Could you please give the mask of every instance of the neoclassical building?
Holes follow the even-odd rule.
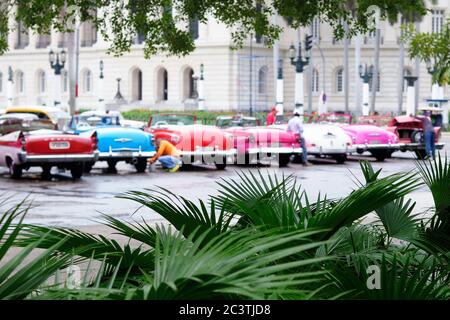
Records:
[[[118,58],[106,54],[108,46],[90,22],[85,22],[80,26],[79,73],[77,108],[99,108],[98,96],[103,96],[106,102],[111,101],[117,93],[117,79],[120,78],[121,93],[128,103],[124,108],[179,109],[179,110],[196,108],[197,99],[195,82],[200,73],[200,64],[204,66],[204,87],[205,109],[210,110],[231,110],[248,111],[251,105],[254,111],[263,111],[275,104],[275,91],[278,59],[282,59],[284,85],[283,101],[286,111],[294,107],[294,85],[295,67],[291,65],[289,58],[289,47],[303,39],[305,34],[312,34],[316,42],[312,50],[312,57],[305,75],[305,108],[308,108],[308,93],[311,86],[312,94],[310,101],[312,110],[317,110],[321,91],[326,93],[328,110],[343,110],[345,106],[345,84],[348,83],[349,110],[359,112],[354,94],[362,88],[355,86],[355,39],[349,40],[349,57],[348,82],[345,78],[343,41],[335,41],[330,26],[315,19],[309,27],[298,30],[289,29],[281,18],[275,19],[278,24],[284,26],[285,30],[275,49],[266,47],[263,37],[249,37],[244,49],[232,51],[231,31],[222,24],[211,18],[204,25],[194,21],[189,27],[195,40],[196,48],[192,54],[182,57],[157,55],[148,59],[144,59],[142,38],[137,36],[130,52]],[[52,105],[54,100],[54,82],[56,78],[48,60],[50,48],[57,52],[66,46],[64,35],[54,32],[49,36],[33,34],[19,25],[9,36],[9,51],[0,58],[0,108],[7,106],[8,67],[13,68],[13,105],[36,104]],[[400,23],[392,25],[384,20],[381,24],[380,68],[378,85],[377,90],[375,110],[382,112],[397,111],[400,73]],[[420,23],[420,31],[435,32],[440,31],[449,11],[449,0],[439,0],[429,4],[430,12]],[[423,62],[417,70],[415,61],[404,58],[404,73],[418,75],[419,105],[431,96],[431,78]],[[373,64],[374,58],[373,35],[361,35],[361,64]],[[69,87],[67,72],[63,69],[61,81],[63,104],[67,104]],[[100,86],[100,61],[104,62],[104,84]],[[448,97],[449,88],[444,88],[444,95]],[[404,101],[406,98],[406,88],[402,88]]]

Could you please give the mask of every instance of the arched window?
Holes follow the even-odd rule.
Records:
[[[64,92],[68,92],[68,72],[65,70],[63,70],[61,74],[61,83],[62,91]]]
[[[378,72],[378,78],[376,91],[379,92],[380,90],[380,85],[381,81],[380,81],[381,79],[380,72]],[[372,91],[372,87],[373,79],[375,77],[372,76],[369,81],[369,89],[370,93]]]
[[[160,101],[167,101],[168,99],[168,74],[166,69],[164,68],[160,68],[157,72],[157,100]]]
[[[142,81],[142,72],[139,68],[135,68],[132,72],[131,75],[131,95],[132,101],[141,101],[142,99],[142,86],[143,88]]]
[[[318,92],[319,90],[319,74],[317,69],[315,67],[312,72],[312,91],[314,92]]]
[[[91,93],[92,91],[92,72],[89,70],[85,70],[83,74],[83,86],[82,84],[83,92],[86,93]]]
[[[268,70],[266,66],[262,66],[264,67],[261,67],[258,73],[258,93],[261,94],[267,94],[267,76]]]
[[[15,78],[16,92],[18,94],[23,94],[25,91],[24,74],[22,71],[17,71],[16,74]]]
[[[42,94],[46,92],[46,76],[44,71],[39,71],[37,74],[37,92],[40,94]]]
[[[343,92],[343,88],[344,84],[343,83],[343,68],[339,68],[336,73],[336,92],[340,93]]]
[[[94,45],[97,41],[97,28],[93,20],[89,20],[84,22],[81,25],[81,46],[84,47],[90,47]],[[89,13],[91,17],[95,17],[98,13],[94,10],[95,11],[89,12]]]
[[[403,75],[406,76],[411,76],[412,74],[412,72],[410,68],[404,68],[404,70]],[[407,90],[407,82],[405,79],[403,82],[403,92],[406,92]]]

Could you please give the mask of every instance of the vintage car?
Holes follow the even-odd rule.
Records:
[[[423,127],[421,116],[412,117],[410,116],[404,115],[395,117],[387,124],[391,127],[395,127],[398,133],[401,146],[400,147],[400,151],[414,151],[418,159],[423,159],[426,155],[425,151]],[[441,136],[441,127],[435,125],[434,129],[435,133],[435,143],[436,149],[442,149],[445,145],[442,143],[438,143]]]
[[[53,124],[51,120],[43,120],[39,119],[37,115],[33,114],[19,113],[11,113],[9,114],[5,114],[0,116],[0,135],[4,135],[16,131],[31,131],[41,129],[55,129],[55,125]]]
[[[347,154],[356,151],[348,134],[339,126],[326,124],[310,124],[306,123],[303,127],[304,131],[303,134],[306,144],[308,155],[312,155],[318,158],[330,158],[336,160],[337,163],[344,163],[347,159]],[[277,124],[268,127],[276,127],[286,131],[287,128],[287,123],[281,123],[287,121],[284,119],[279,119]],[[299,158],[298,154],[295,158]]]
[[[0,166],[7,167],[12,178],[17,179],[21,177],[23,170],[27,170],[31,167],[41,167],[43,171],[42,178],[47,178],[51,177],[51,169],[54,165],[61,169],[65,169],[70,170],[71,174],[74,179],[78,179],[82,176],[84,164],[88,162],[95,162],[98,156],[97,145],[97,139],[95,134],[87,137],[81,137],[74,135],[63,133],[59,131],[42,129],[33,131],[15,131],[7,134],[0,137]]]
[[[120,161],[124,161],[135,166],[136,170],[141,173],[146,171],[148,159],[154,156],[156,152],[153,140],[153,135],[139,129],[129,128],[125,128],[117,126],[98,128],[80,133],[80,136],[88,137],[95,133],[97,137],[99,154],[98,161],[106,161],[108,164],[108,172],[112,173],[116,173],[116,164]],[[90,162],[85,165],[85,172],[89,173],[96,162]]]
[[[65,130],[67,122],[70,118],[69,114],[60,109],[61,108],[42,106],[14,106],[7,108],[5,114],[18,113],[22,113],[33,114],[37,115],[40,120],[50,120],[55,126],[55,130]]]
[[[144,122],[128,120],[124,119],[121,113],[117,111],[87,111],[73,116],[72,116],[68,124],[68,130],[78,134],[85,131],[89,131],[95,128],[117,126],[134,128],[143,130],[145,126]]]
[[[400,145],[398,136],[395,127],[382,128],[371,124],[352,124],[353,117],[351,115],[343,113],[327,113],[319,116],[316,121],[319,123],[332,123],[339,124],[344,131],[351,137],[353,146],[358,154],[368,152],[379,161],[383,161],[391,156],[393,152],[400,150]]]
[[[183,166],[189,165],[197,163],[214,164],[216,168],[221,170],[225,169],[227,163],[232,163],[235,152],[231,135],[214,126],[201,125],[196,124],[197,120],[195,116],[187,114],[157,114],[151,116],[148,123],[148,127],[144,130],[153,134],[155,140],[161,139],[169,141],[176,146],[182,155]]]
[[[259,127],[259,122],[255,117],[232,116],[219,116],[216,121],[216,126],[224,130],[233,136],[234,147],[237,151],[235,160],[237,164],[248,164],[257,163],[264,159],[275,158],[278,162],[280,167],[286,167],[290,161],[291,156],[297,154],[302,154],[299,136],[278,128]]]

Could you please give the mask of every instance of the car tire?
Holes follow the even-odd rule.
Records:
[[[139,173],[144,173],[146,171],[147,167],[147,159],[145,158],[140,158],[136,161],[138,162],[135,164],[136,171]]]
[[[292,161],[292,163],[299,164],[303,163],[303,158],[301,154],[294,154]]]
[[[225,157],[224,156],[221,162],[222,163],[215,162],[216,169],[219,170],[224,170],[226,168],[227,162],[227,158]]]
[[[371,151],[372,156],[375,157],[378,162],[383,162],[387,157],[388,159],[389,152],[385,151],[381,151],[377,150],[379,151]]]
[[[83,164],[81,163],[77,163],[72,166],[70,171],[71,171],[72,178],[76,180],[81,178],[83,174],[84,168]]]
[[[107,172],[110,173],[117,173],[117,171],[116,166],[117,162],[112,160],[108,160],[107,162],[108,166]]]
[[[10,160],[8,163],[8,167],[11,179],[19,179],[22,177],[22,173],[23,171],[21,166],[15,164],[13,160]]]
[[[45,165],[43,166],[42,167],[42,171],[41,178],[44,180],[51,180],[51,166]]]
[[[420,130],[416,130],[411,133],[411,142],[414,143],[423,143],[424,141],[424,136],[423,131]]]
[[[421,160],[425,159],[426,155],[427,155],[425,151],[426,150],[416,150],[415,152],[417,159]]]
[[[279,154],[278,157],[279,167],[287,167],[290,161],[290,154]]]
[[[89,174],[91,171],[95,163],[93,162],[86,162],[84,165],[84,173],[85,173]]]
[[[345,163],[346,159],[347,161],[347,155],[345,154],[342,154],[334,156],[334,158],[338,164],[342,164]]]

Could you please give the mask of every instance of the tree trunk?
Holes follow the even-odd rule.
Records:
[[[76,103],[76,84],[77,80],[76,59],[76,37],[75,33],[67,33],[65,34],[67,46],[67,61],[68,69],[69,91],[69,112],[71,116],[75,113]]]
[[[417,77],[418,77],[416,82],[415,83],[415,114],[417,114],[419,103],[419,99],[420,79],[420,58],[417,57],[415,60],[415,72]],[[421,22],[417,21],[415,23],[415,28],[417,33],[421,32],[420,31],[420,23]]]
[[[359,115],[362,111],[361,106],[361,79],[359,73],[359,67],[361,63],[361,38],[359,34],[355,36],[355,90],[355,110]]]

